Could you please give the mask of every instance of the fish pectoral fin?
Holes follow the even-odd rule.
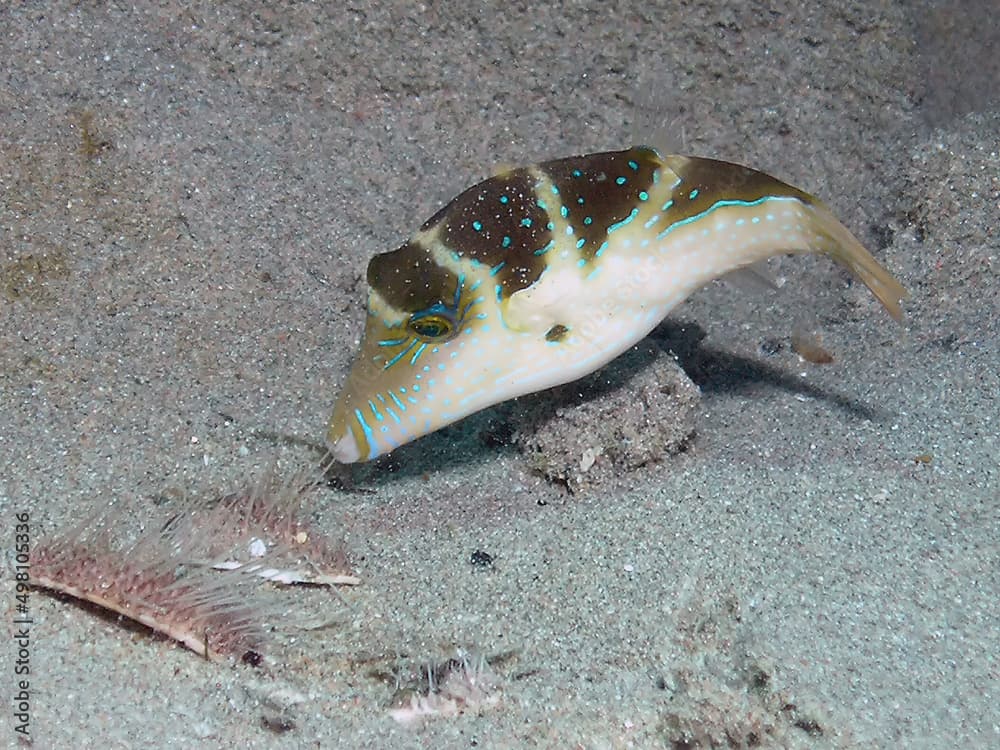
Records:
[[[771,292],[779,288],[773,276],[769,271],[766,265],[766,261],[760,261],[729,272],[720,277],[720,281],[727,283],[745,293],[752,294]]]

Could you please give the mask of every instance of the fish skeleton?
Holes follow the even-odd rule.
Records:
[[[367,320],[361,347],[330,420],[327,442],[334,459],[346,463],[371,459],[491,405],[580,378],[605,364],[645,337],[672,308],[709,281],[772,256],[787,253],[826,253],[860,278],[897,321],[906,292],[819,199],[759,171],[723,161],[659,153],[645,146],[626,150],[570,157],[502,172],[466,190],[431,217],[412,238],[396,250],[374,256],[367,267],[369,290]]]

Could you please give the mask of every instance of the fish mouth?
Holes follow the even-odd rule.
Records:
[[[356,439],[349,428],[342,435],[335,435],[332,430],[327,437],[327,448],[334,459],[338,462],[343,464],[352,463],[359,461],[361,457],[360,450]]]

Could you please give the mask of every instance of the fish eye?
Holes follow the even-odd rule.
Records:
[[[409,331],[424,340],[439,340],[449,337],[455,329],[455,323],[451,317],[440,313],[418,313],[411,316],[407,325]]]

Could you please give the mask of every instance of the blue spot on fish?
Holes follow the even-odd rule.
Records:
[[[629,215],[624,219],[610,226],[607,230],[609,234],[625,226],[635,219],[639,212],[639,208],[633,208]]]
[[[555,243],[554,240],[550,240],[545,246],[541,248],[534,251],[534,255],[539,256],[544,254],[554,247]]]
[[[413,339],[408,346],[399,352],[391,359],[387,361],[383,367],[383,369],[388,369],[395,364],[413,349],[417,344],[417,340]]]
[[[414,365],[419,357],[427,347],[427,343],[421,343],[411,358],[410,363],[412,365]]]
[[[373,440],[373,434],[362,413],[359,409],[355,409],[354,414],[369,445],[374,449]]]

